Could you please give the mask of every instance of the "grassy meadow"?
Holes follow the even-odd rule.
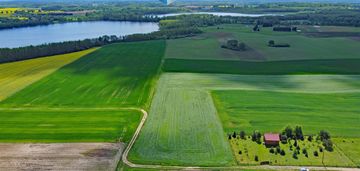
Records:
[[[1,101],[12,95],[17,92],[32,84],[53,73],[62,67],[90,53],[95,52],[96,48],[91,49],[79,52],[72,53],[41,58],[16,62],[0,64],[0,101]]]
[[[322,94],[280,92],[258,91],[242,91],[234,90],[232,91],[213,91],[214,100],[225,131],[230,133],[234,131],[244,131],[250,134],[255,130],[262,132],[280,132],[288,125],[301,125],[305,135],[316,134],[321,130],[328,130],[332,136],[345,137],[360,137],[360,128],[358,124],[360,123],[360,109],[357,104],[360,104],[360,93],[344,93]]]
[[[165,59],[210,60],[230,60],[253,61],[282,61],[293,60],[336,59],[359,59],[358,48],[360,46],[360,42],[358,41],[343,37],[319,38],[305,36],[301,33],[274,32],[269,28],[265,28],[258,32],[253,32],[252,30],[253,26],[237,25],[221,25],[218,30],[217,27],[219,26],[204,28],[205,33],[198,36],[184,39],[169,40],[166,52]],[[239,52],[221,48],[221,45],[231,39],[235,39],[245,43],[248,47],[248,51]],[[288,43],[292,46],[289,48],[275,48],[267,46],[269,39],[279,43]]]
[[[75,107],[113,107],[144,106],[148,103],[152,93],[155,80],[157,76],[162,58],[165,45],[165,41],[150,41],[146,42],[124,43],[109,45],[102,48],[62,68],[56,72],[16,93],[12,96],[1,102],[0,105],[4,107],[16,107],[20,106],[37,107]]]
[[[269,152],[270,148],[266,148],[263,144],[259,144],[251,140],[251,138],[243,139],[239,139],[235,139],[229,140],[231,144],[235,157],[239,165],[246,164],[251,164],[255,165],[261,162],[267,161],[271,162],[271,165],[287,165],[322,166],[330,166],[355,167],[356,165],[348,156],[344,155],[342,151],[335,146],[334,151],[330,152],[325,150],[322,152],[320,152],[319,147],[324,148],[321,142],[316,140],[310,141],[306,140],[302,141],[298,141],[300,149],[300,154],[297,155],[297,159],[293,158],[293,154],[295,150],[294,143],[291,139],[290,143],[284,144],[280,143],[280,149],[285,151],[285,155],[280,155],[282,154],[276,152],[272,153]],[[308,156],[306,156],[301,150],[306,149]],[[318,156],[313,155],[316,150],[318,152]],[[259,161],[255,161],[255,156],[258,156]],[[273,148],[275,152],[277,148]]]
[[[357,167],[360,167],[360,138],[349,138],[345,139],[341,138],[335,138],[334,141],[335,145],[336,143],[336,148],[340,149],[341,151],[345,153],[347,157],[348,157],[355,163]]]
[[[49,143],[58,142],[127,142],[131,139],[141,119],[141,112],[132,110],[108,109],[35,109],[0,109],[0,142],[45,142]]]

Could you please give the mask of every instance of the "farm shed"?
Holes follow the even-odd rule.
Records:
[[[264,141],[266,146],[278,146],[280,141],[280,136],[279,134],[269,133],[265,133],[264,136]]]

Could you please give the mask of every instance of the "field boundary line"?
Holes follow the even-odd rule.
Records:
[[[143,127],[146,120],[147,120],[148,114],[144,109],[136,108],[122,108],[124,109],[142,111],[143,115],[142,119],[135,132],[132,138],[122,155],[122,159],[123,163],[132,168],[156,169],[167,169],[194,170],[215,169],[260,169],[269,170],[267,169],[276,170],[297,170],[300,168],[304,168],[302,167],[308,168],[311,170],[318,170],[349,171],[360,171],[360,168],[340,167],[336,167],[314,166],[274,166],[270,165],[258,166],[232,166],[214,167],[208,166],[210,167],[194,166],[178,166],[172,165],[174,166],[158,165],[140,164],[132,163],[132,162],[128,160],[128,155],[130,151],[138,137]]]
[[[23,110],[27,111],[31,110],[29,111],[99,111],[110,110],[108,111],[117,110],[133,110],[140,111],[141,109],[129,107],[120,108],[110,107],[105,107],[91,108],[81,107],[77,108],[72,107],[66,108],[68,107],[27,107],[0,107],[0,111],[23,111]]]

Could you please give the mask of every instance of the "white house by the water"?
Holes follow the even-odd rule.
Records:
[[[168,5],[172,4],[175,0],[159,0],[162,2]]]

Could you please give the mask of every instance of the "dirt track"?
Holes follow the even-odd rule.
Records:
[[[12,171],[23,170],[32,170],[36,171],[51,170],[84,170],[88,171],[97,170],[115,170],[118,162],[120,160],[121,154],[124,149],[124,144],[116,143],[67,143],[45,144],[28,144],[0,143],[0,170]]]

